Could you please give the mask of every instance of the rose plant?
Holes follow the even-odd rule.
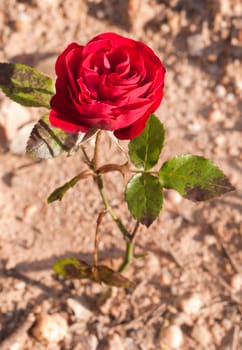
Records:
[[[164,143],[165,133],[164,126],[154,114],[162,101],[165,75],[165,69],[161,61],[149,47],[143,43],[114,33],[103,33],[95,37],[84,46],[72,42],[57,58],[55,69],[57,77],[55,87],[51,79],[31,67],[22,64],[0,63],[0,86],[7,96],[25,106],[45,107],[49,110],[34,127],[27,144],[27,154],[43,159],[56,157],[65,154],[69,155],[79,150],[83,153],[85,167],[81,172],[49,194],[48,203],[62,199],[66,192],[79,181],[91,176],[96,184],[104,204],[97,218],[94,244],[93,265],[81,260],[68,257],[57,262],[54,266],[55,272],[67,278],[85,278],[112,286],[128,288],[134,284],[121,274],[133,258],[134,243],[140,223],[149,227],[159,215],[162,208],[164,188],[176,190],[184,197],[193,201],[205,201],[235,189],[221,170],[209,160],[197,155],[187,154],[177,156],[163,163],[160,168],[156,169]],[[98,233],[103,217],[108,213],[127,243],[122,265],[115,271],[104,265],[98,263]],[[135,222],[132,232],[127,229],[108,201],[103,181],[104,174],[113,171],[130,173],[130,177],[124,189],[124,199]],[[124,164],[107,163],[100,166],[97,158],[101,132],[107,137],[112,133],[114,138],[121,140],[129,140],[128,149],[128,162]],[[95,137],[95,145],[92,158],[87,151],[89,137]]]

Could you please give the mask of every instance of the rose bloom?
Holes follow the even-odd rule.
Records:
[[[61,129],[68,133],[87,132],[92,128],[114,131],[115,136],[119,139],[132,139],[142,132],[150,115],[158,108],[162,100],[164,83],[165,70],[160,60],[148,46],[141,42],[130,39],[114,33],[103,33],[95,37],[84,46],[72,43],[58,56],[55,68],[57,77],[56,84],[56,93],[51,100],[50,122],[53,126]]]

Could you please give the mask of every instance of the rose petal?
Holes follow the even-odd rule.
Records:
[[[144,129],[149,115],[146,115],[144,116],[136,121],[136,122],[132,124],[128,127],[124,128],[114,131],[114,134],[118,139],[123,140],[130,140],[134,138],[140,134]]]
[[[65,50],[58,56],[55,67],[56,75],[59,76],[63,76],[66,67],[65,58],[69,51],[70,52],[72,50],[80,47],[81,46],[76,43],[70,43]]]
[[[49,115],[49,119],[52,126],[59,128],[66,132],[71,133],[83,132],[87,133],[90,128],[88,127],[84,127],[82,122],[81,125],[79,125],[77,124],[77,120],[76,116],[68,116],[68,120],[65,119],[64,120],[62,115],[53,110],[51,110]]]

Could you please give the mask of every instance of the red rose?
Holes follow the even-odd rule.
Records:
[[[55,67],[57,76],[56,87],[56,92],[51,101],[50,124],[70,133],[86,132],[91,128],[110,130],[114,131],[115,136],[120,139],[132,139],[142,132],[148,118],[160,105],[163,95],[164,80],[165,70],[160,60],[151,49],[141,42],[126,38],[114,33],[103,33],[88,42],[86,46],[81,46],[75,43],[71,43],[58,58]]]

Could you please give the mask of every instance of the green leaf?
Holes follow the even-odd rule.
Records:
[[[129,155],[131,160],[136,167],[141,168],[147,170],[155,166],[159,159],[160,153],[162,149],[164,142],[165,133],[163,125],[155,115],[151,115],[148,120],[148,121],[144,130],[140,135],[129,142]]]
[[[80,180],[90,175],[90,171],[86,170],[85,170],[79,174],[63,185],[57,188],[49,195],[48,200],[47,198],[48,203],[51,203],[57,200],[61,200],[67,191],[71,188]]]
[[[48,115],[44,115],[34,127],[32,131],[29,139],[27,143],[26,153],[34,157],[45,159],[56,157],[60,155],[64,152],[69,152],[75,147],[79,137],[79,134],[70,134],[65,132],[60,129],[51,126],[50,124]]]
[[[159,214],[162,207],[163,198],[163,194],[162,187],[159,181],[159,179],[150,174],[135,174],[131,179],[126,186],[125,197],[129,209],[134,218],[138,220],[143,224],[149,227]]]
[[[16,102],[25,106],[39,107],[43,107],[50,108],[50,100],[54,93],[54,87],[53,82],[51,78],[41,73],[37,70],[29,66],[21,64],[4,63],[0,63],[0,86],[4,93],[10,98]]]
[[[62,276],[66,278],[79,279],[83,279],[90,278],[92,275],[92,267],[88,264],[85,262],[76,258],[65,258],[60,260],[54,264],[53,269],[57,274]]]
[[[188,154],[175,157],[165,162],[159,172],[160,180],[164,187],[177,190],[184,197],[193,201],[204,201],[215,197],[230,191],[234,190],[234,188],[221,170],[209,160],[199,156],[198,156]]]

